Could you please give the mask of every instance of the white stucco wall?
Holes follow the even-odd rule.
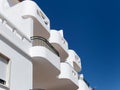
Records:
[[[32,64],[30,60],[27,59],[29,58],[26,58],[21,54],[16,51],[8,45],[1,40],[0,41],[0,53],[4,54],[6,56],[10,59],[11,65],[10,74],[9,72],[10,76],[10,81],[9,86],[10,90],[27,90],[32,89]],[[6,89],[1,88],[1,87],[0,85],[0,90],[8,90]]]
[[[79,89],[77,90],[90,90],[89,86],[86,84],[84,80],[80,79],[79,82]]]

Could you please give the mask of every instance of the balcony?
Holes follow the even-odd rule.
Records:
[[[46,15],[45,15],[35,2],[34,2],[30,0],[23,1],[12,6],[10,6],[10,3],[6,0],[7,1],[3,2],[2,3],[0,6],[0,16],[5,18],[12,27],[16,29],[20,32],[24,34],[27,38],[30,38],[32,36],[41,36],[47,39],[49,38],[50,34],[49,32],[50,28],[50,22]],[[9,6],[6,6],[7,5]]]
[[[55,48],[44,38],[39,36],[34,36],[32,37],[31,38],[33,46],[33,47],[30,48],[30,56],[32,57],[33,61],[33,88],[40,88],[47,89],[45,88],[50,87],[50,83],[55,80],[52,80],[60,74],[60,61],[59,54]]]
[[[68,82],[72,84],[70,85],[74,87],[75,88],[71,90],[76,90],[74,89],[78,88],[78,73],[67,63],[61,63],[61,74],[59,75],[59,79],[64,81],[67,82]],[[72,87],[71,86],[71,88],[72,88]]]
[[[77,90],[79,86],[78,85],[78,75],[76,71],[71,67],[72,66],[68,64],[70,63],[61,63],[61,72],[59,76],[54,82],[54,86],[46,90]]]
[[[32,18],[34,23],[32,24],[34,24],[33,27],[34,28],[33,31],[33,36],[41,36],[47,39],[49,38],[50,34],[49,32],[50,28],[50,22],[48,18],[44,13],[38,6],[37,4],[32,1],[24,1],[20,4],[22,4],[22,7],[24,10],[22,14],[22,16],[24,19],[28,18]]]
[[[63,31],[61,30],[62,31],[51,30],[50,32],[50,36],[49,41],[59,53],[61,60],[61,62],[64,62],[68,56],[67,49],[68,51],[68,44],[66,40],[64,39],[63,35]]]
[[[76,53],[74,50],[68,50],[69,55],[66,62],[68,62],[71,66],[72,64],[72,68],[73,67],[75,71],[80,72],[82,67],[81,66],[81,62],[80,58]]]
[[[84,78],[83,74],[82,73],[79,77],[79,89],[77,90],[91,90],[91,88],[90,88],[88,83]]]

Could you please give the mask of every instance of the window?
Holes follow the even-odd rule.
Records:
[[[0,53],[0,84],[7,86],[8,86],[9,78],[9,65],[10,67],[9,62],[9,58],[7,58],[7,57]]]

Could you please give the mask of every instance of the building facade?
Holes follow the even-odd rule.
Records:
[[[81,62],[80,58],[74,50],[70,49],[69,50],[68,44],[64,37],[63,30],[52,30],[50,27],[50,21],[48,18],[40,8],[34,1],[28,0],[23,1],[21,0],[0,0],[0,90],[53,90],[93,90],[87,84],[84,80],[83,75],[79,76],[78,74],[81,70]]]

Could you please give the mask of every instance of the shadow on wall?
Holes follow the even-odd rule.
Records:
[[[21,2],[24,0],[17,0]]]

